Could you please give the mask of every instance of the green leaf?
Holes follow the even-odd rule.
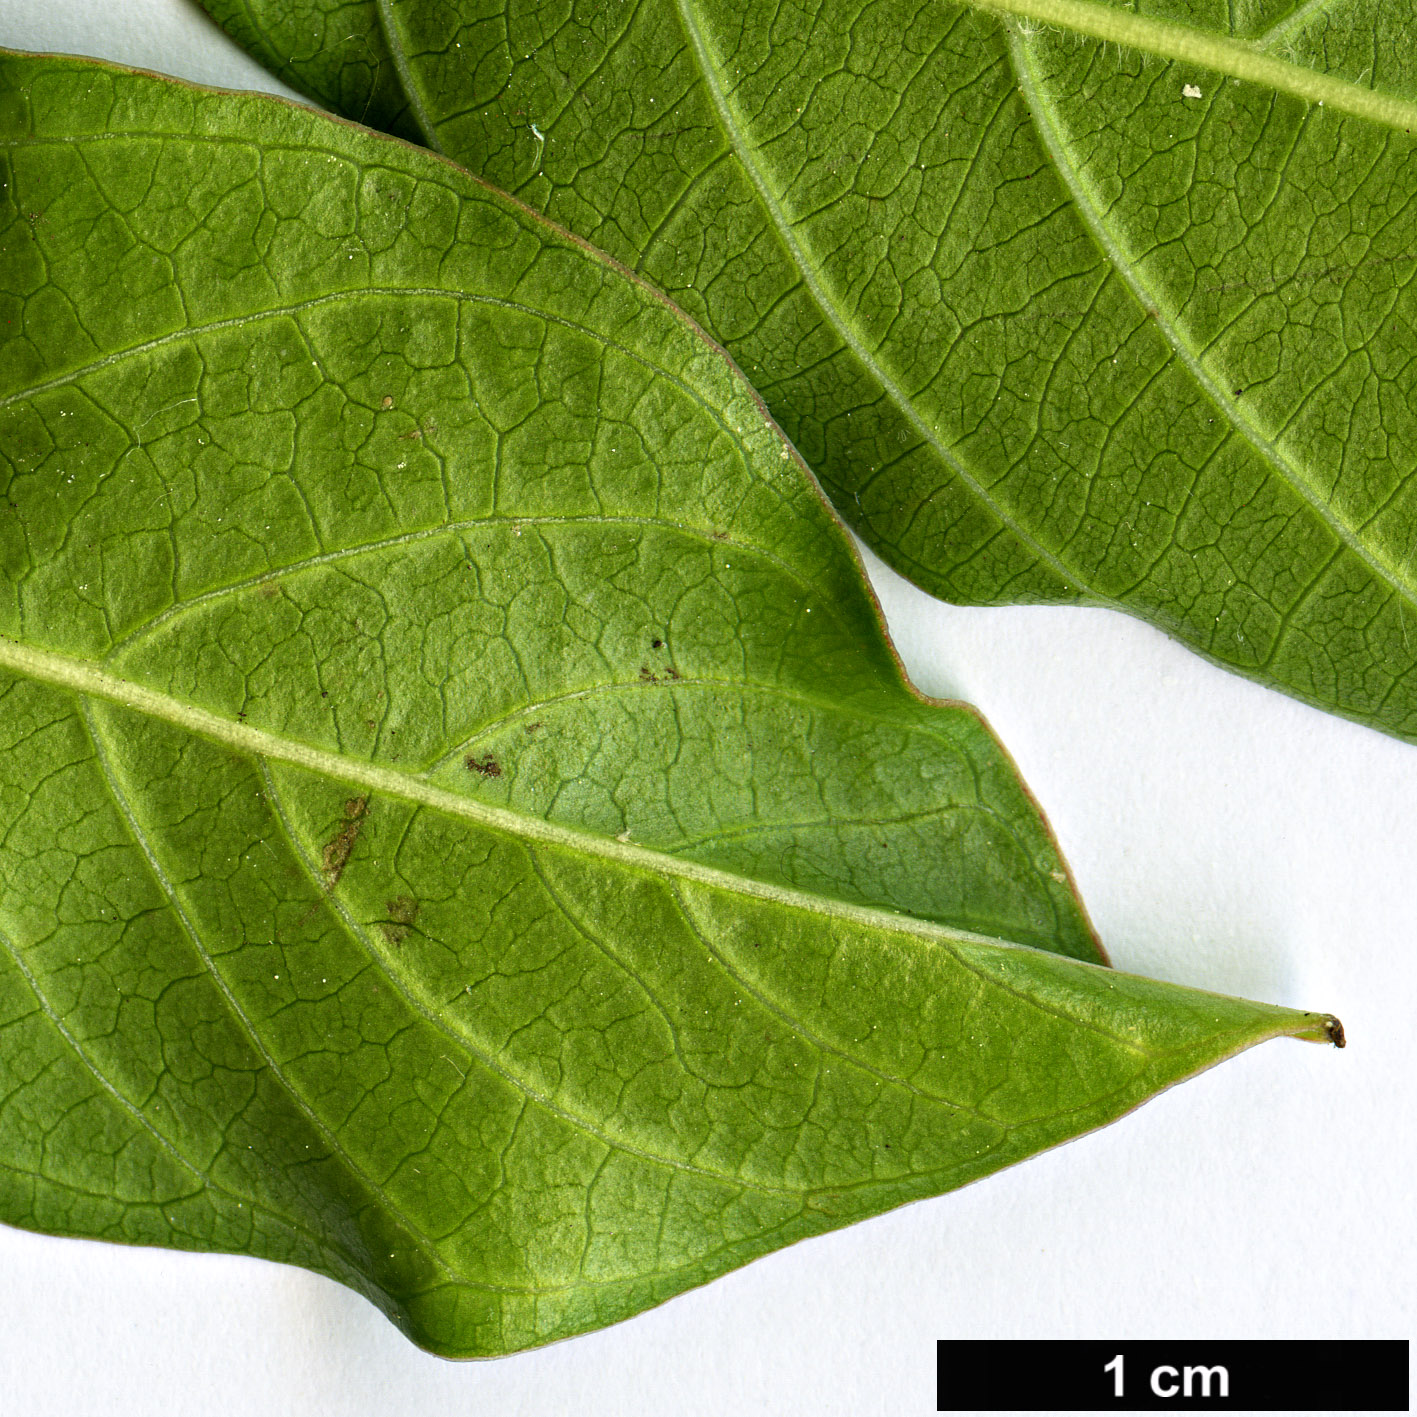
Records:
[[[986,7],[875,2],[843,8],[673,0],[607,6],[509,7],[471,0],[384,0],[363,7],[368,31],[379,21],[425,139],[642,271],[728,346],[848,519],[893,566],[931,592],[965,603],[1080,602],[1137,613],[1227,667],[1410,741],[1417,736],[1417,369],[1412,360],[1417,213],[1413,206],[1417,68],[1406,9],[1376,0],[1127,0],[996,0]],[[272,0],[207,0],[224,23],[279,8]]]
[[[0,1217],[43,1231],[260,1255],[317,1269],[365,1293],[422,1345],[456,1356],[504,1353],[615,1321],[783,1244],[969,1181],[1113,1118],[1171,1083],[1262,1038],[1339,1038],[1335,1020],[1146,982],[1064,956],[1096,954],[1053,845],[1005,757],[971,710],[920,701],[904,683],[842,530],[724,355],[644,284],[438,159],[271,99],[216,94],[80,61],[4,59],[0,476]]]
[[[221,12],[220,20],[238,42],[269,69],[290,75],[290,84],[335,112],[345,113],[363,123],[415,142],[424,137],[409,109],[400,78],[386,45],[376,8],[359,0],[287,0],[270,10],[231,5]]]
[[[724,357],[659,300],[531,215],[385,143],[364,150],[345,129],[264,103],[220,110],[246,143],[215,164],[216,143],[164,144],[163,108],[123,115],[129,135],[24,146],[10,193],[1,417],[9,463],[8,516],[0,520],[0,631],[106,661],[216,710],[336,749],[403,763],[479,799],[754,875],[1097,961],[1103,958],[1051,836],[1008,759],[973,709],[923,700],[906,683],[843,531]],[[33,121],[106,134],[97,110],[56,95]],[[188,105],[184,89],[131,89],[158,105]],[[287,136],[319,151],[261,153]]]

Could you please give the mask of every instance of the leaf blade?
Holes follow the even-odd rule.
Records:
[[[604,743],[623,750],[622,801],[598,797],[567,809],[643,841],[695,840],[705,819],[695,779],[718,751],[747,758],[755,732],[780,743],[776,783],[750,783],[714,804],[725,825],[805,816],[816,845],[795,848],[785,827],[775,870],[850,885],[854,871],[825,833],[855,817],[860,832],[900,816],[920,818],[925,862],[877,901],[927,916],[995,898],[1006,913],[989,929],[1100,958],[1055,849],[1001,751],[970,711],[936,713],[907,687],[849,551],[776,441],[770,453],[782,476],[735,482],[739,459],[774,436],[725,363],[646,292],[632,295],[612,271],[554,236],[543,252],[540,224],[493,199],[457,209],[439,182],[424,180],[429,219],[491,222],[489,241],[520,241],[516,259],[546,268],[526,310],[512,310],[472,241],[454,278],[436,290],[391,274],[391,294],[348,284],[347,237],[329,238],[313,274],[292,263],[291,287],[276,297],[241,267],[241,242],[209,252],[200,229],[186,274],[191,308],[113,305],[100,281],[81,312],[114,347],[95,361],[66,323],[53,369],[19,369],[4,402],[17,452],[10,563],[27,564],[25,513],[40,517],[49,493],[34,464],[48,458],[81,519],[84,537],[27,577],[17,575],[9,625],[43,614],[54,649],[100,651],[163,680],[173,653],[201,662],[203,636],[233,617],[246,628],[245,667],[207,665],[195,699],[258,719],[262,700],[281,724],[295,712],[313,742],[362,738],[377,751],[424,755],[426,770],[553,811],[558,793],[596,768]],[[602,356],[632,382],[623,400],[680,440],[649,460],[628,424],[623,451],[587,395],[602,377]],[[148,488],[158,525],[128,528],[165,569],[102,579],[103,542],[108,517],[123,525],[132,488]],[[375,223],[397,175],[371,167],[360,195],[344,171],[341,224],[365,221],[373,263],[402,261]],[[952,816],[1017,857],[1016,882],[950,879],[969,856],[949,846]],[[415,605],[430,574],[446,587],[434,645],[407,607],[391,615],[357,578],[369,564],[390,575],[401,608]],[[35,154],[59,153],[63,168],[27,189],[55,224],[84,188],[64,133]],[[725,662],[737,632],[726,582],[779,622],[802,627],[787,656],[770,635],[750,638]],[[268,360],[259,397],[275,404],[263,415],[239,403],[215,431],[197,417],[258,356]],[[419,371],[419,360],[491,346],[513,340],[506,369],[487,367],[468,402],[460,372]],[[284,702],[283,673],[301,677],[329,645],[288,636],[302,615],[338,650],[326,677],[297,709]],[[540,356],[543,323],[576,407],[538,396],[519,365]],[[546,472],[541,446],[586,440],[610,505],[571,466]],[[649,338],[638,353],[565,303],[578,280],[581,296]],[[297,456],[320,478],[351,478],[352,499],[318,505],[289,476]],[[517,751],[481,780],[464,761],[502,723]],[[320,440],[330,412],[364,446],[351,474]],[[105,161],[140,185],[151,171],[119,132]],[[562,722],[570,741],[546,749],[565,713],[603,701],[598,734]],[[616,700],[663,700],[650,732],[618,715]],[[429,656],[448,666],[454,622],[477,643],[457,650],[456,673],[428,684]],[[502,462],[533,469],[499,505],[496,484]],[[397,647],[358,629],[351,593]],[[678,740],[682,765],[670,781],[658,733]],[[1011,917],[1005,896],[1031,877],[1033,901]],[[360,365],[369,338],[393,343],[372,371]],[[608,615],[603,649],[574,627]],[[421,311],[419,328],[394,329],[405,297]],[[268,631],[286,656],[276,673],[259,642]],[[90,503],[106,455],[122,470]],[[238,275],[214,284],[205,275],[213,256]],[[96,607],[83,594],[93,584],[122,595]],[[101,205],[74,211],[77,223],[111,220]],[[158,323],[147,339],[127,327],[133,313]],[[200,197],[201,210],[236,211],[217,193]],[[174,391],[153,398],[151,359]],[[240,515],[256,533],[207,529]],[[233,178],[249,184],[253,159],[242,151]],[[481,604],[502,586],[514,596],[509,608]],[[536,611],[538,592],[575,624]],[[46,426],[83,431],[56,448]],[[177,516],[162,511],[169,486],[181,493]],[[284,406],[293,401],[311,410],[298,428]],[[111,415],[147,399],[147,411],[126,421]],[[199,133],[190,162],[206,167],[207,145]],[[267,522],[289,547],[262,547]],[[448,468],[458,467],[456,506],[449,503]],[[212,502],[201,518],[187,508],[194,495]],[[676,364],[655,363],[667,338]],[[123,241],[150,261],[151,243]]]
[[[433,159],[273,101],[216,95],[75,61],[7,60],[9,92],[35,107],[7,120],[5,270],[22,321],[3,347],[5,620],[0,628],[0,881],[0,1070],[0,1204],[7,1219],[49,1231],[262,1255],[326,1272],[366,1294],[418,1341],[449,1355],[504,1353],[613,1321],[781,1244],[949,1187],[1108,1119],[1187,1073],[1271,1035],[1327,1036],[1324,1018],[1147,983],[962,930],[977,915],[1057,948],[1084,941],[1058,857],[1005,757],[972,714],[908,694],[844,537],[731,365],[661,301],[599,258]],[[854,839],[791,855],[671,836],[667,762],[684,753],[715,821],[753,828],[757,803],[797,804],[797,744],[821,823],[879,827],[881,795],[930,801],[944,829],[974,811],[993,836],[948,835],[970,882],[864,866]],[[673,704],[696,734],[638,738],[585,689]],[[514,759],[506,738],[468,737],[510,709],[513,743],[529,710],[572,741],[550,760]],[[560,799],[595,777],[583,750],[609,742],[641,787],[611,802]],[[700,676],[739,709],[755,693],[771,705],[750,736],[679,695]],[[890,913],[922,889],[949,926]],[[554,721],[549,691],[559,684],[582,717]],[[887,863],[916,844],[889,821]],[[550,773],[562,797],[515,794]],[[672,654],[640,674],[653,632]]]
[[[262,1254],[332,1274],[377,1302],[415,1341],[451,1357],[508,1352],[606,1324],[794,1239],[963,1183],[1070,1134],[1108,1121],[1164,1085],[1263,1038],[1331,1035],[1320,1018],[1150,982],[815,899],[786,930],[780,900],[671,857],[623,873],[608,895],[591,865],[615,844],[536,846],[522,885],[541,880],[548,899],[580,905],[565,915],[588,959],[610,938],[614,968],[673,1012],[678,1041],[675,1074],[701,1080],[709,1097],[742,1095],[744,1057],[779,1057],[770,1113],[747,1130],[740,1116],[665,1109],[664,1078],[641,1081],[639,1098],[595,1085],[594,1075],[559,1084],[536,1040],[512,1042],[528,1024],[486,984],[460,1011],[445,999],[429,1004],[444,976],[475,967],[465,940],[442,972],[397,950],[359,919],[380,912],[382,837],[408,839],[397,801],[369,790],[363,852],[349,860],[338,899],[322,889],[315,849],[349,789],[321,774],[313,802],[302,771],[265,770],[143,713],[139,752],[104,766],[119,802],[145,804],[153,823],[152,782],[170,783],[173,759],[195,776],[223,775],[222,821],[193,823],[189,795],[166,790],[173,823],[138,828],[138,808],[116,821],[113,846],[127,829],[190,942],[221,935],[205,915],[213,904],[176,882],[184,838],[199,834],[206,850],[231,856],[254,832],[239,786],[264,781],[264,808],[282,815],[306,869],[287,887],[286,916],[310,921],[309,904],[346,916],[343,928],[284,928],[270,944],[247,943],[205,959],[205,1008],[190,988],[172,1004],[230,1069],[246,1062],[269,1087],[259,1108],[243,1097],[233,1134],[188,1126],[185,1147],[205,1143],[219,1154],[181,1159],[202,1177],[201,1192],[152,1201],[119,1188],[119,1216],[100,1227],[71,1203],[61,1220],[45,1190],[59,1190],[75,1170],[93,1188],[91,1148],[55,1149],[11,1220],[61,1232]],[[74,1044],[135,1124],[159,1142],[163,1112],[193,1107],[170,1076],[142,1109],[132,1098],[134,1055],[98,1031]],[[424,941],[447,950],[455,942],[435,907],[443,874],[463,877],[491,833],[453,834],[418,801],[436,848],[422,855],[431,876],[403,880],[427,902],[421,915]],[[900,1001],[903,1016],[938,1038],[936,1018],[949,1030],[961,994],[977,999],[964,1052],[929,1057],[911,1028],[880,1030],[882,998]],[[791,1144],[793,1114],[840,1136],[840,1150]],[[398,1105],[356,1078],[360,1054],[376,1052]],[[1003,1048],[1015,1073],[1005,1087],[988,1066],[967,1061]],[[530,1138],[480,1155],[463,1133]],[[345,761],[347,783],[372,790],[375,767]],[[648,928],[651,911],[685,922],[667,950],[665,928]],[[559,1158],[552,1194],[573,1182],[574,1196],[548,1204],[546,1165]],[[42,996],[32,953],[7,946]],[[444,812],[467,819],[468,799],[445,794]],[[473,1209],[448,1233],[452,1195]],[[155,970],[151,931],[141,941],[143,968]],[[493,851],[523,854],[525,830]],[[98,738],[124,714],[97,714]],[[700,1125],[687,1156],[685,1111]],[[71,778],[65,804],[89,806]],[[416,1109],[401,1079],[421,1078]],[[253,1208],[265,1211],[254,1230],[238,1228]],[[817,1058],[810,1085],[792,1074]],[[562,1000],[579,1019],[589,999]],[[64,968],[60,949],[37,963]],[[46,1009],[46,1023],[62,1020],[60,1005]]]

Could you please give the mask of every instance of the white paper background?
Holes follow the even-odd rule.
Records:
[[[405,1414],[921,1414],[933,1412],[936,1337],[1238,1338],[1408,1337],[1414,1312],[1414,982],[1417,978],[1417,749],[1333,719],[1214,669],[1146,627],[1108,612],[1047,609],[963,610],[934,603],[870,560],[871,573],[907,667],[923,690],[969,698],[986,712],[1052,820],[1101,934],[1119,968],[1342,1016],[1351,1042],[1346,1052],[1283,1041],[1267,1044],[1163,1096],[1118,1124],[969,1188],[783,1251],[613,1329],[495,1363],[450,1364],[416,1351],[369,1305],[330,1281],[263,1262],[52,1239],[0,1227],[0,1414],[55,1414]],[[92,54],[224,86],[276,88],[189,0],[0,0],[0,46]]]

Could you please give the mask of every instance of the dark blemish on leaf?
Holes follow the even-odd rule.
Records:
[[[386,909],[389,919],[380,923],[380,931],[391,945],[398,945],[406,938],[420,911],[420,902],[407,895],[402,895],[386,901]]]
[[[682,677],[678,671],[672,666],[668,666],[664,672],[667,678],[673,681],[679,681]]]
[[[1233,395],[1236,397],[1242,396],[1244,392],[1244,388],[1237,388],[1233,390]]]
[[[279,582],[275,581],[268,581],[262,583],[258,591],[265,600],[273,600],[281,595],[281,588]]]
[[[654,638],[651,642],[652,649],[658,650],[664,648],[664,642],[658,638]]]
[[[247,716],[247,711],[238,711],[237,715],[239,722],[244,722]]]
[[[729,536],[728,531],[715,531],[711,534],[713,539],[719,541],[727,541]]]
[[[321,695],[322,698],[328,698],[328,691],[322,690]]]
[[[1325,1028],[1329,1041],[1337,1048],[1346,1048],[1346,1037],[1344,1027],[1338,1018],[1330,1016],[1325,1020]]]
[[[344,806],[344,821],[335,835],[323,848],[322,865],[327,890],[332,890],[338,883],[361,832],[363,821],[367,814],[368,797],[361,796],[347,800]]]
[[[500,778],[503,774],[502,766],[489,754],[480,760],[471,754],[465,758],[465,765],[468,770],[476,772],[486,778]]]
[[[655,684],[659,683],[659,679],[657,675],[652,672],[647,665],[641,665],[639,672],[639,677],[642,682]]]
[[[530,724],[525,727],[525,731],[528,736],[533,735],[545,725],[539,721],[534,723]]]

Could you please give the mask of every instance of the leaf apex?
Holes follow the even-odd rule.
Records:
[[[1303,1041],[1331,1044],[1338,1049],[1346,1048],[1346,1035],[1344,1027],[1340,1019],[1331,1014],[1305,1013],[1298,1016],[1295,1027],[1291,1031],[1291,1036]]]

